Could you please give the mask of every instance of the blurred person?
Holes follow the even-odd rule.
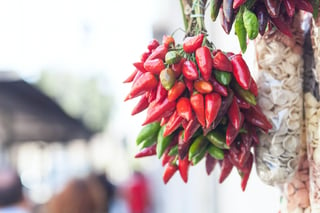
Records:
[[[85,179],[74,179],[69,181],[61,192],[59,193],[50,200],[47,206],[47,212],[50,213],[106,213],[107,211],[105,203],[106,197],[105,193],[102,186],[98,180],[95,177],[91,176]]]
[[[18,173],[12,169],[5,168],[0,170],[0,213],[30,213],[31,211],[31,206],[29,202],[27,200],[25,194],[24,196],[23,187],[20,177]]]

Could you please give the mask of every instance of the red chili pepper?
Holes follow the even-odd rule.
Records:
[[[165,58],[166,53],[168,52],[168,48],[165,45],[161,44],[163,45],[159,45],[156,49],[155,48],[147,59],[148,60],[159,59],[164,60]]]
[[[183,63],[182,70],[182,72],[185,78],[191,80],[195,80],[199,78],[199,74],[195,63],[193,61],[187,60]]]
[[[155,101],[157,102],[161,102],[167,97],[168,91],[162,86],[161,82],[159,82],[157,88],[156,92],[156,96]]]
[[[257,127],[259,127],[264,130],[267,130],[272,129],[272,124],[271,124],[263,113],[258,105],[254,106],[251,106],[251,108],[247,110],[245,116],[248,121],[252,121],[251,117],[252,118],[253,118],[257,121],[256,124],[262,123]],[[252,124],[256,126],[258,126],[253,123]]]
[[[277,0],[264,0],[264,2],[269,14],[272,18],[274,18],[278,17],[280,10],[281,1]]]
[[[193,53],[197,48],[201,47],[203,41],[204,35],[205,34],[198,34],[198,35],[190,37],[187,37],[183,42],[183,48],[186,53]]]
[[[248,109],[252,106],[250,104],[242,99],[236,95],[233,97],[235,98],[237,103],[239,107],[239,108],[244,109]]]
[[[207,81],[210,79],[212,71],[212,59],[210,51],[208,47],[204,46],[202,46],[197,49],[195,53],[196,61],[200,71],[202,78]]]
[[[172,160],[176,157],[172,156],[169,155],[170,149],[166,149],[164,153],[163,152],[162,161],[162,166],[164,166],[168,163],[172,161]]]
[[[179,78],[182,72],[182,68],[183,64],[186,60],[185,58],[181,58],[179,62],[175,64],[172,64],[171,67],[175,74],[175,77],[178,78]]]
[[[247,1],[245,0],[234,0],[233,3],[233,9],[236,9],[242,5]]]
[[[141,112],[147,108],[148,108],[149,104],[147,95],[145,94],[146,95],[142,95],[142,96],[137,104],[133,109],[131,113],[132,116],[137,114]]]
[[[204,98],[202,94],[198,93],[194,93],[190,98],[190,102],[193,109],[200,124],[204,127],[206,126],[205,123],[205,115],[204,102]]]
[[[187,79],[185,77],[184,81],[187,88],[190,94],[194,93],[193,92],[193,82],[195,81]]]
[[[251,84],[251,75],[248,67],[241,54],[237,54],[232,57],[231,62],[233,69],[233,74],[235,78],[238,83],[243,89],[247,90],[250,88]]]
[[[302,10],[306,11],[307,12],[313,13],[313,7],[311,3],[312,2],[310,2],[307,0],[300,0],[296,1],[296,8]]]
[[[138,71],[135,77],[134,78],[133,83],[134,85],[137,80],[138,82],[138,79],[142,76],[143,72],[142,72],[138,70]]]
[[[217,127],[220,123],[222,119],[225,115],[226,114],[228,109],[229,109],[231,103],[234,95],[233,91],[230,89],[229,88],[228,95],[228,96],[224,98],[222,98],[222,100],[220,108],[215,120],[214,121],[212,125],[212,127],[213,129]]]
[[[206,154],[206,163],[205,161],[206,167],[206,171],[208,175],[210,175],[212,171],[213,171],[216,165],[217,162],[218,161],[209,154]]]
[[[196,118],[194,118],[190,120],[186,128],[185,129],[184,136],[184,140],[185,142],[191,139],[191,138],[194,134],[200,127],[200,123],[198,122]]]
[[[293,17],[293,16],[295,13],[295,6],[296,0],[283,0],[283,3],[285,7],[287,13],[289,17]]]
[[[154,39],[151,41],[150,42],[147,47],[149,51],[151,51],[158,47],[160,45],[158,41],[155,39]]]
[[[192,116],[192,109],[189,98],[185,97],[181,97],[177,102],[176,109],[179,116],[187,120],[187,121],[191,120]]]
[[[141,95],[147,91],[154,89],[157,85],[158,84],[158,80],[156,78],[152,73],[148,72],[146,72],[141,75],[138,80],[134,82],[130,91],[130,92],[125,99],[125,101],[136,97]]]
[[[176,81],[172,88],[168,91],[168,100],[171,102],[176,100],[184,91],[186,87],[184,82],[182,81]]]
[[[168,182],[176,172],[178,170],[178,166],[175,164],[171,163],[170,165],[169,163],[165,169],[163,176],[163,180],[166,185]]]
[[[135,77],[138,72],[138,70],[136,69],[130,74],[131,75],[127,77],[123,82],[124,83],[129,83],[133,81]]]
[[[190,160],[189,162],[188,156],[184,157],[183,159],[179,158],[178,165],[180,175],[184,182],[187,183],[188,181],[188,173],[190,165]]]
[[[152,102],[149,106],[146,119],[143,123],[142,125],[145,125],[152,122],[159,120],[163,117],[165,117],[165,113],[173,113],[171,112],[175,110],[176,103],[175,102],[171,102],[166,98],[160,103]]]
[[[228,177],[232,170],[233,166],[233,165],[228,158],[228,157],[224,156],[226,157],[222,160],[218,162],[220,162],[221,171],[219,179],[219,183],[221,183]]]
[[[211,93],[213,90],[213,85],[209,82],[205,80],[197,80],[196,82],[195,80],[193,87],[194,85],[194,89],[198,91],[200,93],[204,94]]]
[[[271,19],[273,24],[274,24],[279,31],[291,38],[293,37],[293,35],[290,28],[281,18],[282,17],[276,17],[278,18],[273,18]]]
[[[154,101],[156,97],[156,88],[153,89],[148,91],[147,90],[146,94],[148,97],[148,102],[150,103]]]
[[[224,97],[228,96],[228,91],[226,87],[218,82],[215,78],[215,77],[212,76],[211,80],[213,87],[213,91],[216,92],[222,96],[224,96]]]
[[[156,155],[156,143],[151,146],[147,147],[143,149],[135,155],[135,158],[140,158],[150,156]]]
[[[170,118],[167,123],[163,134],[163,137],[165,137],[171,134],[172,133],[181,125],[183,118],[180,116],[179,115],[177,111],[173,111],[175,112],[170,116]]]
[[[257,97],[258,95],[258,88],[256,83],[254,79],[251,77],[251,84],[249,90],[249,91]]]
[[[171,46],[175,46],[175,42],[174,38],[170,35],[164,35],[162,39],[162,42],[165,47],[169,48]]]
[[[241,187],[243,191],[245,191],[249,177],[251,173],[253,162],[253,155],[251,152],[250,155],[245,166],[242,170],[243,174],[241,183]]]
[[[222,101],[221,96],[217,93],[211,93],[205,95],[205,112],[206,128],[209,128],[212,124],[213,122],[216,118],[221,106]]]
[[[178,155],[180,159],[184,159],[186,156],[187,158],[187,156],[189,149],[190,146],[192,141],[191,140],[185,141],[184,140],[184,132],[185,131],[181,130],[178,135]]]
[[[144,67],[147,71],[152,73],[156,75],[159,75],[162,70],[165,69],[165,65],[162,59],[157,58],[155,59],[150,60],[148,58],[144,63]]]
[[[144,67],[144,62],[137,62],[133,63],[134,67],[140,71],[143,72],[147,72]]]
[[[143,62],[145,62],[151,53],[152,52],[145,52],[140,56],[140,60]]]
[[[228,110],[228,114],[229,122],[233,125],[236,130],[239,130],[240,128],[240,119],[241,121],[240,114],[240,110],[236,100],[235,95]]]
[[[225,33],[229,35],[232,28],[232,27],[234,20],[234,16],[231,16],[231,21],[227,21],[227,18],[226,18],[222,9],[221,7],[220,10],[220,23],[222,27],[225,32]]]
[[[212,60],[214,68],[221,71],[232,72],[232,65],[230,61],[226,55],[220,50],[217,50],[215,55],[214,56]]]
[[[170,116],[174,113],[172,112],[171,114],[161,118],[160,126],[164,126],[168,121],[170,118]]]
[[[239,133],[240,129],[242,126],[244,122],[244,116],[241,112],[240,117],[240,128],[238,129],[236,129],[230,121],[228,124],[226,134],[226,143],[229,147],[231,145],[236,138]]]
[[[235,167],[240,168],[239,157],[240,152],[238,148],[238,144],[240,144],[240,141],[237,141],[235,142],[231,145],[229,151],[228,149],[228,153],[226,157],[228,157],[229,160]]]

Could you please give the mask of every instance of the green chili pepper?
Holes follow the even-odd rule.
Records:
[[[143,141],[151,138],[158,134],[160,127],[160,122],[155,122],[148,124],[141,129],[136,139],[136,144],[138,145],[143,142]]]
[[[312,2],[313,12],[313,17],[315,20],[318,16],[319,10],[319,0],[312,0],[314,1],[310,1]]]
[[[209,132],[206,136],[207,139],[215,146],[221,149],[228,149],[231,147],[227,146],[226,141],[226,137],[219,132],[217,131],[212,130],[214,131]]]
[[[141,149],[151,146],[156,143],[157,139],[157,134],[153,134],[155,135],[144,140],[140,143],[141,147]]]
[[[231,81],[232,77],[231,73],[222,71],[215,70],[214,73],[216,80],[220,83],[226,86],[229,85],[230,81]]]
[[[235,25],[235,32],[238,38],[238,39],[242,53],[246,53],[245,52],[247,48],[247,41],[246,43],[247,34],[246,29],[244,25],[243,16],[243,7],[241,6],[239,11],[236,16]]]
[[[176,146],[173,146],[170,150],[168,154],[170,156],[176,156],[178,153],[178,145],[174,145]]]
[[[246,8],[245,7],[243,14],[243,18],[244,26],[247,32],[248,36],[248,38],[252,40],[256,38],[259,32],[259,24],[256,14],[252,12]]]
[[[210,14],[212,21],[216,21],[216,19],[219,13],[219,10],[222,4],[222,0],[211,0],[210,3]]]
[[[202,150],[195,156],[191,159],[192,164],[195,165],[201,161],[204,157],[206,155],[207,151],[208,150],[204,149]]]
[[[252,94],[249,90],[245,90],[241,87],[235,82],[232,84],[235,90],[234,91],[244,100],[252,105],[256,105],[256,98],[253,93]]]
[[[218,160],[220,160],[224,159],[224,154],[223,150],[211,144],[211,145],[208,146],[207,150],[210,155],[214,158]]]
[[[170,144],[173,138],[173,136],[172,134],[165,137],[163,135],[165,128],[166,125],[165,125],[161,127],[159,133],[158,132],[157,143],[156,151],[157,153],[157,157],[160,159],[163,154],[165,150]]]
[[[163,69],[160,73],[160,77],[159,75],[160,81],[162,85],[166,90],[170,90],[173,86],[175,84],[176,78],[174,72],[171,68],[165,68],[167,69]]]
[[[169,65],[178,63],[179,62],[181,58],[180,54],[176,51],[171,51],[167,52],[165,56],[165,60],[166,64],[170,64]]]
[[[197,137],[192,143],[189,149],[189,160],[190,160],[195,156],[201,152],[202,150],[206,150],[206,146],[207,146],[209,142],[208,141],[203,135],[201,135]]]

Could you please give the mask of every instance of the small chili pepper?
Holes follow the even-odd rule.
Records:
[[[223,85],[228,86],[231,81],[232,77],[231,73],[221,71],[217,70],[214,71],[215,78],[217,81]]]
[[[145,52],[140,56],[140,60],[143,62],[145,62],[151,53],[152,52]]]
[[[214,158],[218,160],[223,160],[224,158],[224,151],[221,149],[211,144],[210,144],[207,149],[207,152]]]
[[[293,35],[290,28],[281,18],[282,17],[277,17],[279,18],[272,18],[271,20],[272,22],[276,27],[279,31],[291,38],[293,37]]]
[[[198,154],[203,150],[206,150],[207,148],[208,143],[209,143],[207,139],[203,135],[199,135],[199,136],[195,138],[193,142],[192,142],[190,147],[189,150],[188,154],[189,160],[193,160],[191,159]]]
[[[136,75],[138,72],[138,70],[136,69],[130,74],[131,75],[127,77],[123,82],[124,83],[131,83],[134,79]]]
[[[142,96],[135,107],[133,109],[131,113],[132,116],[137,114],[143,111],[148,108],[149,104],[147,95],[145,94],[146,95],[142,95]]]
[[[229,122],[227,127],[226,136],[226,142],[227,146],[230,146],[234,141],[238,135],[240,130],[240,128],[238,129],[235,128],[231,122]],[[241,112],[240,117],[240,127],[242,127],[244,120],[244,116]]]
[[[219,13],[219,10],[222,4],[222,0],[211,0],[210,3],[209,8],[210,6],[210,16],[212,21],[216,21],[216,19]]]
[[[157,58],[155,59],[151,59],[153,60],[147,59],[144,63],[144,67],[146,71],[147,69],[147,71],[152,73],[156,75],[159,75],[162,70],[166,68],[165,67],[164,63],[162,59]]]
[[[200,124],[204,127],[205,127],[205,115],[204,102],[204,98],[202,94],[198,93],[191,94],[190,101],[192,108],[193,109]]]
[[[158,131],[157,145],[156,147],[157,157],[160,159],[166,149],[170,144],[172,142],[173,136],[174,135],[164,136],[163,134],[165,130],[166,126],[166,125],[161,127],[159,133]]]
[[[136,97],[141,95],[147,91],[154,89],[157,85],[158,81],[155,76],[151,73],[149,72],[145,72],[147,73],[143,73],[137,81],[133,83],[131,89],[129,93],[125,99],[125,101]]]
[[[138,82],[138,79],[142,76],[143,72],[142,72],[138,70],[138,71],[135,77],[134,78],[133,83],[134,85],[137,80]]]
[[[211,93],[213,90],[213,85],[209,82],[205,80],[196,80],[194,83],[194,89],[200,93],[204,94]]]
[[[185,141],[184,140],[184,130],[180,130],[178,134],[178,155],[180,159],[184,159],[187,156],[189,148],[191,144],[191,140]]]
[[[253,95],[257,97],[258,95],[258,88],[256,82],[255,81],[251,76],[251,84],[249,90]]]
[[[157,87],[156,94],[155,102],[161,102],[167,97],[168,91],[162,86],[161,82],[159,82]]]
[[[239,96],[241,98],[247,102],[252,105],[256,105],[256,98],[249,90],[245,90],[236,83],[232,84],[233,88],[234,86],[234,91],[236,91],[236,92]]]
[[[206,163],[205,161],[206,167],[206,171],[208,175],[210,175],[214,169],[216,165],[217,161],[215,158],[211,157],[211,155],[207,153],[206,158]]]
[[[287,13],[289,17],[293,17],[293,16],[295,13],[295,2],[297,1],[293,0],[283,0],[283,3],[285,7]]]
[[[172,112],[173,113],[169,115],[161,118],[160,125],[160,126],[164,126],[168,121],[170,118],[170,116],[174,113]]]
[[[188,175],[190,164],[190,162],[187,156],[183,159],[179,158],[178,163],[179,172],[182,179],[186,184],[188,181]]]
[[[140,158],[150,156],[156,155],[156,144],[157,146],[156,142],[155,144],[149,147],[143,149],[135,155],[135,158]]]
[[[244,26],[245,28],[249,39],[253,40],[254,39],[258,36],[259,30],[259,23],[256,14],[251,11],[245,7],[243,14],[243,20]]]
[[[188,123],[187,127],[185,128],[184,137],[184,141],[186,142],[191,139],[191,138],[200,127],[201,126],[199,122],[198,122],[196,118],[192,118]]]
[[[171,147],[169,152],[168,155],[172,157],[177,156],[178,152],[178,145],[174,145],[176,146]]]
[[[175,64],[179,62],[181,58],[180,54],[176,51],[170,51],[166,53],[165,58],[165,63],[171,65],[171,64]]]
[[[265,7],[262,5],[258,5],[255,10],[255,14],[256,13],[259,25],[259,31],[260,35],[264,35],[267,25],[267,24],[269,21],[269,17]]]
[[[221,169],[219,180],[219,183],[222,183],[230,174],[233,168],[233,164],[230,161],[228,157],[224,157],[224,159],[220,161],[219,160]]]
[[[213,66],[216,70],[224,71],[229,72],[233,72],[232,65],[229,59],[221,50],[217,50],[215,55],[214,56],[212,60]]]
[[[234,97],[228,110],[228,117],[231,124],[233,125],[236,130],[239,130],[240,128],[240,119],[241,121],[240,114],[240,110],[235,97]]]
[[[272,129],[272,125],[268,120],[266,116],[264,115],[259,106],[251,106],[251,108],[245,111],[245,116],[249,123],[251,121],[252,124],[257,126],[261,128],[262,129],[267,130]],[[261,123],[263,124],[258,124]]]
[[[181,58],[179,62],[175,64],[172,64],[171,67],[175,74],[176,78],[179,78],[182,72],[182,68],[183,64],[186,60],[186,58]]]
[[[220,11],[221,9],[220,14],[220,23],[222,27],[225,32],[225,33],[229,35],[232,28],[232,27],[234,20],[234,16],[231,17],[231,21],[228,22],[227,19],[226,19],[222,9],[221,7]]]
[[[205,114],[206,126],[208,129],[216,118],[220,109],[222,101],[221,96],[217,93],[211,93],[205,95]]]
[[[175,163],[171,163],[170,165],[169,163],[165,169],[163,176],[163,180],[166,185],[168,182],[176,172],[178,170],[178,166]]]
[[[150,52],[156,48],[160,45],[158,41],[155,39],[154,39],[151,41],[150,42],[147,47]]]
[[[225,97],[228,96],[228,91],[226,87],[222,85],[213,77],[212,76],[211,80],[213,87],[213,91]]]
[[[144,67],[144,62],[137,62],[133,63],[134,67],[140,71],[143,72],[147,72]]]
[[[187,53],[193,53],[197,48],[201,47],[204,37],[204,34],[200,34],[190,37],[185,38],[183,42],[183,50]]]
[[[251,77],[249,69],[244,59],[243,59],[241,54],[237,54],[232,57],[231,62],[233,69],[233,74],[235,78],[238,83],[243,89],[247,90],[250,88],[251,82]]]
[[[235,32],[238,38],[238,39],[242,53],[246,53],[245,52],[247,48],[247,34],[246,29],[244,25],[243,16],[243,8],[242,6],[236,16],[235,21]]]
[[[153,122],[143,127],[140,131],[136,139],[136,144],[138,145],[143,141],[149,138],[151,138],[155,135],[157,135],[160,129],[160,123],[158,122]]]
[[[173,111],[175,112],[170,116],[170,118],[167,123],[165,129],[163,133],[164,138],[165,137],[169,135],[175,131],[175,130],[179,128],[182,122],[183,118],[180,116],[179,115],[177,111]]]
[[[175,42],[174,38],[170,35],[164,35],[162,39],[162,42],[165,47],[170,48],[168,47],[173,47],[175,46]]]
[[[278,1],[280,0],[264,0],[265,5],[269,14],[272,18],[274,18],[278,17],[280,11],[280,7],[282,0]]]
[[[148,98],[148,102],[150,103],[154,101],[156,98],[156,96],[157,88],[155,88],[153,89],[145,92],[145,94],[146,94]]]
[[[233,14],[233,1],[235,0],[223,0],[222,9],[223,7],[223,13],[225,18],[227,22],[231,22]]]
[[[229,150],[227,154],[227,156],[229,159],[229,160],[235,167],[240,168],[239,157],[240,152],[238,148],[238,145],[236,144],[240,144],[240,141],[237,141],[235,142],[231,145]]]
[[[167,90],[171,89],[175,83],[176,80],[175,75],[172,69],[170,68],[167,68],[163,69],[160,73],[160,77],[159,75],[160,81],[163,87]]]
[[[184,91],[186,87],[184,82],[182,81],[176,81],[172,88],[168,91],[168,101],[171,102],[176,100]]]
[[[223,118],[227,112],[229,108],[233,98],[234,94],[231,89],[229,89],[228,96],[224,98],[222,98],[221,105],[217,115],[216,118],[212,124],[212,128],[215,129],[220,123]]]
[[[205,156],[207,152],[205,148],[203,151],[202,149],[200,153],[199,153],[191,159],[191,163],[193,166],[199,163]]]
[[[313,13],[313,7],[311,3],[307,0],[298,0],[300,1],[296,1],[296,8],[302,10],[306,11],[307,12]]]
[[[195,63],[192,61],[188,60],[184,62],[182,68],[182,72],[185,78],[189,79],[190,80],[195,80],[199,78],[199,74]]]
[[[169,153],[170,149],[166,149],[164,153],[163,152],[162,161],[162,166],[164,166],[168,163],[171,163],[175,158],[175,156],[173,157],[169,155]]]
[[[146,119],[143,123],[142,125],[147,125],[145,124],[151,123],[158,120],[161,120],[162,117],[165,117],[165,113],[169,113],[175,110],[176,103],[174,102],[170,102],[167,97],[163,100],[163,102],[159,103],[152,102],[149,106]]]
[[[176,109],[177,110],[177,114],[181,117],[187,120],[187,121],[191,120],[193,116],[192,113],[192,109],[191,104],[189,98],[185,97],[181,97],[177,102]]]
[[[243,191],[245,191],[249,177],[252,169],[253,161],[253,156],[251,152],[249,158],[250,159],[248,159],[245,167],[244,168],[245,172],[243,172],[243,174],[241,182],[241,187]]]
[[[164,60],[165,58],[166,53],[168,52],[168,48],[162,44],[155,48],[147,59],[148,60],[159,59]]]
[[[238,105],[240,109],[248,109],[252,106],[250,104],[242,99],[236,95],[234,95],[234,99],[235,98]]]
[[[233,3],[233,9],[236,9],[242,5],[247,1],[245,0],[234,0]]]
[[[142,149],[145,148],[149,147],[155,144],[157,140],[157,136],[155,133],[155,135],[151,137],[144,140],[139,144]]]
[[[195,81],[187,79],[185,77],[184,81],[187,88],[190,94],[194,93],[193,92],[193,82]]]
[[[206,135],[206,138],[215,146],[221,149],[229,149],[229,147],[226,143],[226,137],[219,132],[219,131],[214,130],[210,132]]]
[[[209,48],[205,46],[198,47],[195,53],[196,61],[202,77],[203,77],[203,79],[207,81],[210,79],[212,71],[212,59],[211,54]]]

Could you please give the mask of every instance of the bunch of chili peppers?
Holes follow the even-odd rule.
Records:
[[[221,24],[225,32],[229,34],[232,28],[233,22],[236,35],[237,35],[242,52],[245,53],[247,46],[247,37],[251,40],[255,39],[259,34],[262,35],[268,30],[270,30],[275,27],[287,36],[292,37],[292,33],[290,29],[290,25],[294,14],[300,10],[312,13],[314,17],[318,17],[319,0],[210,0],[210,15],[212,20],[215,22],[220,11]]]
[[[219,181],[221,183],[227,178],[233,167],[237,169],[242,179],[241,186],[245,190],[254,159],[250,148],[260,142],[256,134],[259,129],[267,132],[272,127],[256,103],[256,97],[258,93],[257,86],[251,75],[248,67],[241,54],[225,53],[221,50],[213,49],[203,33],[185,38],[181,45],[176,45],[173,36],[164,36],[161,45],[157,40],[153,40],[148,46],[148,51],[142,54],[141,60],[133,64],[135,68],[134,72],[123,82],[132,84],[131,90],[124,101],[138,97],[141,98],[131,113],[134,115],[146,110],[146,118],[143,123],[143,127],[137,137],[136,142],[141,150],[134,156],[137,158],[156,155],[165,167],[163,178],[164,183],[168,182],[178,170],[184,182],[188,182],[188,175],[189,167],[198,164],[202,159],[206,159],[206,170],[209,175],[214,169],[216,164],[219,163],[221,170]]]

